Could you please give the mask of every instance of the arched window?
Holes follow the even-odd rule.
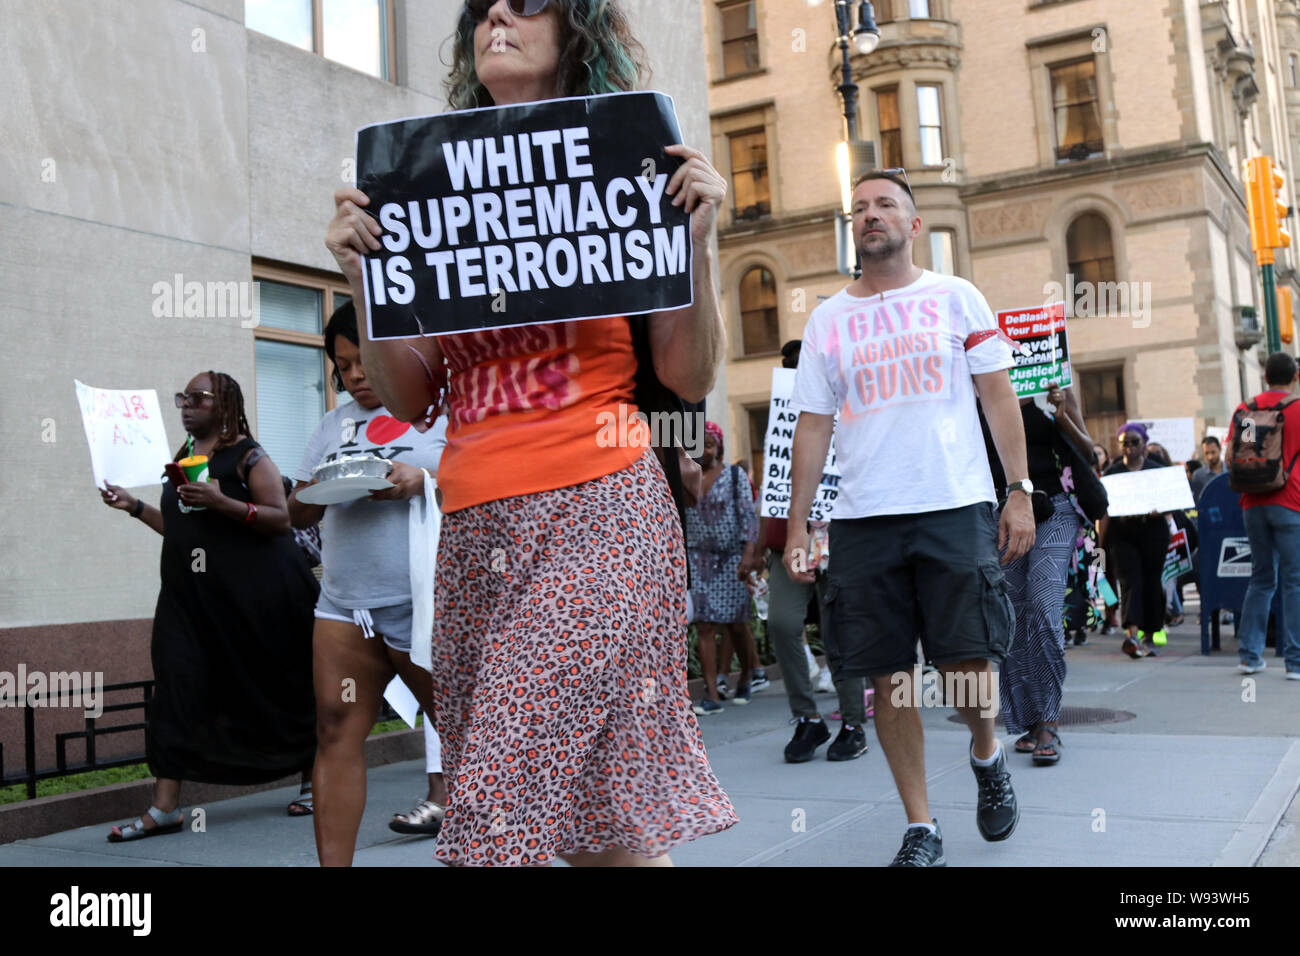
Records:
[[[1116,278],[1114,252],[1109,222],[1099,213],[1087,212],[1075,218],[1068,228],[1066,235],[1068,271],[1072,276],[1075,299],[1074,315],[1085,316],[1096,314],[1096,303],[1106,300],[1100,294],[1098,283],[1114,282]]]
[[[775,277],[764,267],[754,267],[745,272],[740,282],[740,299],[742,346],[745,355],[778,351],[780,343],[780,336]]]

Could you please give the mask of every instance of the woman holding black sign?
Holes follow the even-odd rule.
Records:
[[[435,719],[443,741],[450,805],[436,849],[439,860],[456,865],[546,865],[557,855],[574,865],[668,865],[672,847],[734,825],[736,814],[709,767],[686,689],[686,570],[681,525],[663,469],[649,448],[597,440],[601,415],[631,412],[638,365],[629,321],[616,317],[375,342],[362,322],[361,357],[386,408],[403,420],[419,419],[447,386],[451,419],[440,473],[444,518],[437,568],[433,669]],[[590,0],[471,0],[462,8],[448,90],[453,108],[491,107],[635,89],[643,72],[642,51],[617,4]],[[724,341],[709,239],[727,187],[699,150],[673,144],[659,161],[680,160],[665,192],[691,215],[693,306],[650,315],[649,338],[654,370],[667,387],[687,402],[701,400],[713,384]],[[361,256],[379,250],[379,223],[363,210],[371,200],[356,189],[339,190],[326,242],[362,302]],[[497,130],[503,117],[488,113],[485,122]]]

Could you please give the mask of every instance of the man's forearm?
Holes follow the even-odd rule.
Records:
[[[808,520],[813,500],[820,482],[830,444],[834,420],[832,415],[819,415],[805,412],[800,415],[794,435],[792,451],[792,485],[789,515],[789,525],[791,529],[805,527]]]
[[[1008,484],[1027,478],[1027,458],[1023,422],[1018,399],[1005,371],[974,376],[978,393]]]

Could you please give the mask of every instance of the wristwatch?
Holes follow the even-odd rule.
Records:
[[[1007,484],[1007,495],[1014,491],[1022,491],[1027,495],[1032,496],[1034,489],[1032,482],[1028,478],[1015,482]]]

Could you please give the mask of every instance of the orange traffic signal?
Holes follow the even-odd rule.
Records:
[[[1281,342],[1288,344],[1292,342],[1294,335],[1291,289],[1287,286],[1281,286],[1276,289],[1277,297],[1277,309]]]
[[[1290,247],[1290,235],[1283,225],[1288,212],[1288,204],[1278,196],[1285,184],[1285,178],[1274,169],[1272,158],[1268,156],[1258,156],[1246,160],[1243,165],[1243,177],[1246,195],[1252,248],[1260,265],[1274,262],[1273,249]]]

